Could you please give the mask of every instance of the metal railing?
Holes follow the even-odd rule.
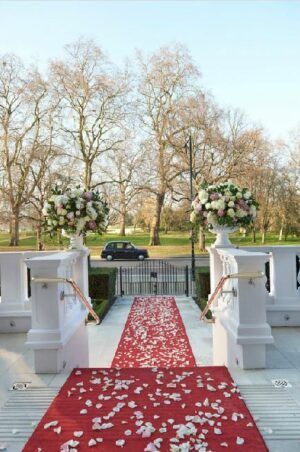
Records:
[[[206,315],[214,301],[216,300],[217,296],[222,289],[226,281],[230,279],[248,279],[249,284],[253,284],[253,279],[261,278],[265,276],[264,272],[246,272],[242,273],[235,273],[222,276],[217,285],[213,293],[209,299],[205,307],[200,316],[200,320],[209,322],[214,324],[214,316],[210,321],[206,319]],[[236,296],[234,289],[230,291],[223,291],[223,293],[231,293]]]
[[[88,309],[89,312],[95,320],[97,324],[100,324],[101,320],[88,301],[74,280],[69,278],[57,277],[46,277],[40,278],[36,277],[32,277],[31,280],[35,283],[40,283],[44,286],[41,287],[47,288],[47,283],[59,283],[57,282],[67,283],[71,285],[75,293],[84,306]],[[61,294],[61,300],[62,300],[68,295],[65,295],[63,291]]]

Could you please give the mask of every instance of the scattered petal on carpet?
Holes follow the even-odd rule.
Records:
[[[186,452],[193,451],[208,452],[229,451],[266,452],[267,448],[227,369],[223,367],[197,367],[192,352],[180,314],[173,297],[136,297],[133,304],[112,364],[114,369],[74,369],[26,445],[23,452],[76,452],[96,450],[107,452],[122,450],[129,452]]]
[[[112,363],[112,367],[150,367],[154,366],[163,367],[183,367],[196,366],[196,364],[183,322],[177,306],[174,297],[135,297],[133,304],[120,341]]]
[[[165,369],[152,368],[128,369],[84,369],[74,370],[39,424],[33,435],[23,450],[27,452],[83,451],[100,450],[107,452],[120,450],[129,451],[167,452],[208,451],[234,451],[261,452],[267,450],[254,422],[226,368],[222,367],[194,367]]]

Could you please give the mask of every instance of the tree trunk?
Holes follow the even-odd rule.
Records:
[[[265,244],[266,232],[266,231],[264,228],[262,231],[262,236],[261,243],[264,244]]]
[[[199,250],[203,252],[206,251],[206,247],[205,249],[206,243],[206,239],[204,229],[201,225],[199,228],[198,237],[198,246]]]
[[[254,227],[252,230],[252,242],[255,243],[256,243],[256,230]]]
[[[42,230],[40,221],[37,225],[36,238],[37,236],[37,247],[38,251],[43,251],[44,249],[44,244],[42,240]]]
[[[281,241],[282,241],[283,237],[283,228],[284,230],[283,224],[280,229],[278,240]]]
[[[92,173],[91,169],[91,165],[89,161],[85,161],[84,179],[84,185],[86,190],[89,190],[91,186]]]
[[[122,213],[121,215],[120,224],[119,235],[121,236],[125,236],[126,234],[125,230],[126,214]]]
[[[11,222],[11,226],[10,241],[9,246],[18,246],[19,244],[19,212],[17,211],[15,211],[12,217]]]
[[[150,234],[150,240],[149,245],[152,246],[160,245],[159,231],[160,225],[161,214],[163,206],[164,201],[165,193],[160,193],[156,195],[156,202],[155,211],[151,225]]]

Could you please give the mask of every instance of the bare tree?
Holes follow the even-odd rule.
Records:
[[[102,154],[117,147],[123,140],[123,123],[126,118],[126,111],[127,107],[126,96],[129,89],[128,76],[126,72],[122,73],[112,66],[99,47],[92,41],[79,40],[65,47],[65,60],[51,63],[51,78],[54,89],[60,102],[62,123],[61,129],[66,139],[70,155],[82,162],[84,167],[83,184],[88,189],[93,186],[93,166]]]
[[[139,81],[139,107],[140,119],[147,139],[145,141],[150,152],[152,181],[146,187],[155,197],[156,201],[150,235],[150,245],[160,245],[159,232],[161,214],[166,195],[177,175],[175,164],[177,157],[176,150],[173,145],[175,136],[182,132],[182,126],[178,120],[180,109],[186,97],[191,95],[194,89],[195,82],[199,74],[186,48],[178,45],[161,48],[149,58],[144,58],[141,54],[137,55],[140,72]]]
[[[23,209],[30,199],[35,189],[37,181],[43,178],[49,161],[53,156],[52,136],[53,132],[52,123],[52,107],[49,103],[47,84],[35,69],[26,70],[21,61],[13,55],[6,55],[0,59],[0,136],[2,171],[4,176],[2,190],[3,195],[8,205],[11,233],[10,246],[16,246],[19,242],[19,224]],[[36,175],[33,179],[29,176],[32,172]]]
[[[135,146],[132,141],[127,140],[123,145],[107,154],[106,163],[102,170],[106,177],[108,183],[112,184],[114,188],[110,198],[110,205],[118,214],[120,227],[119,234],[121,236],[125,236],[126,219],[135,197],[140,190],[141,181],[139,176],[141,168],[143,156],[139,150],[134,151],[131,147]]]

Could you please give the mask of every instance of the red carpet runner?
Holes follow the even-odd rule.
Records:
[[[74,370],[41,421],[33,435],[23,450],[27,452],[86,451],[99,450],[107,452],[121,450],[129,452],[164,452],[211,451],[215,452],[227,450],[231,452],[235,451],[260,452],[267,450],[250,414],[242,400],[225,367],[199,367],[197,368],[157,369],[88,369]]]
[[[229,373],[225,367],[195,367],[195,360],[174,298],[170,297],[147,298],[135,298],[120,342],[113,361],[113,366],[128,368],[96,369],[74,369],[34,432],[23,450],[25,452],[76,452],[98,450],[106,452],[115,452],[119,450],[130,452],[185,452],[194,451],[207,452],[230,451],[265,452],[267,449],[262,438]],[[165,368],[151,367],[155,364]]]
[[[112,367],[124,368],[125,367],[183,367],[196,366],[195,359],[177,306],[174,297],[136,297],[134,301],[120,341],[112,363]]]

